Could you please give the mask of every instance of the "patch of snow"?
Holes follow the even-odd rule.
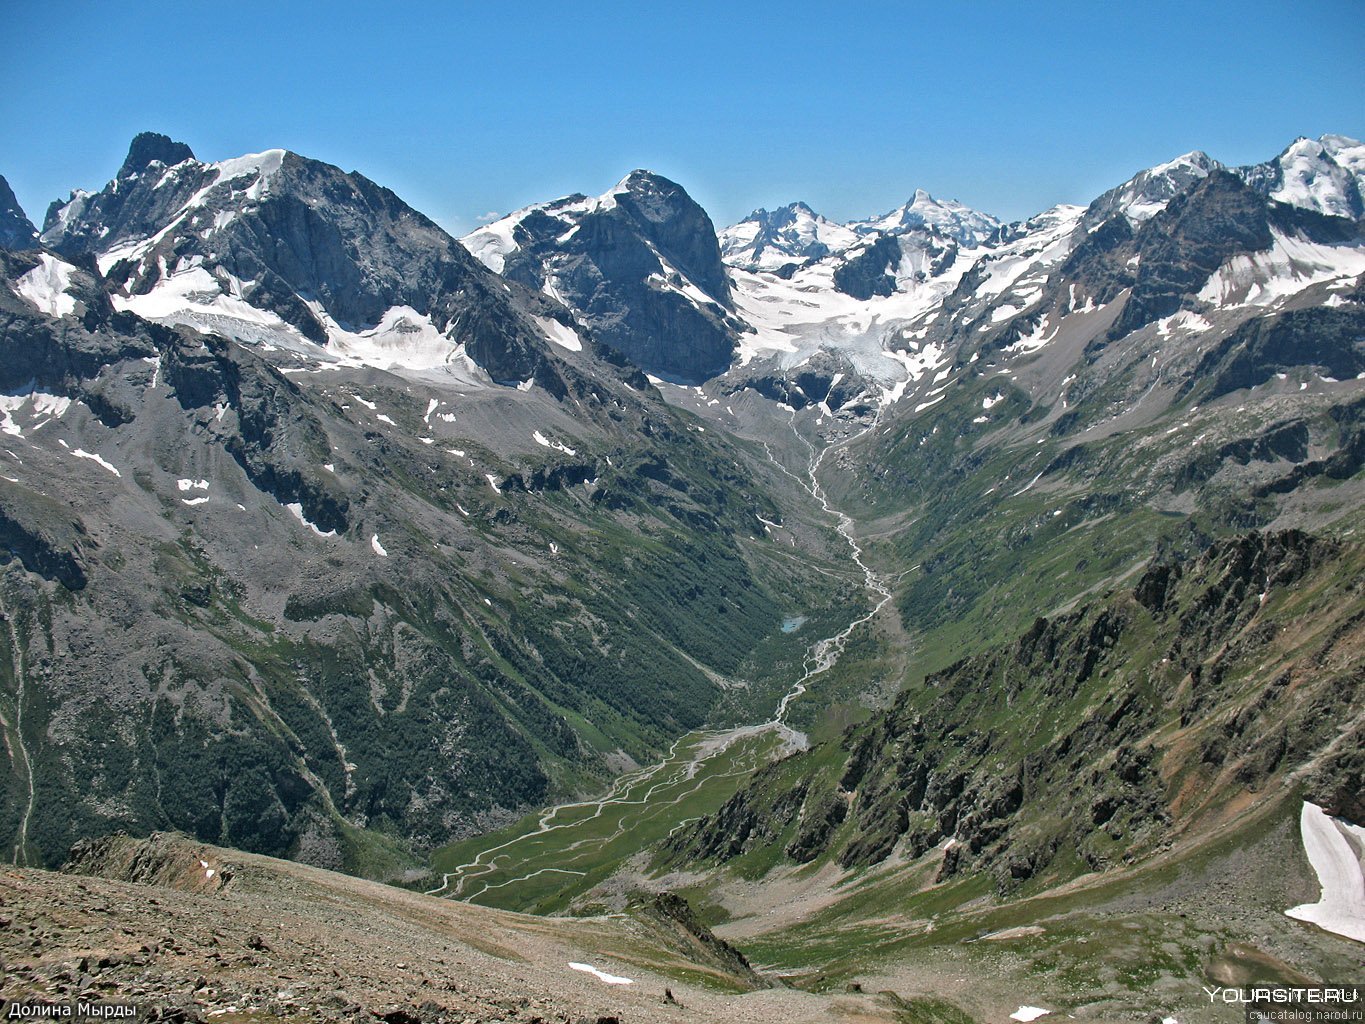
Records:
[[[1346,277],[1353,278],[1365,272],[1365,247],[1325,245],[1272,229],[1272,247],[1268,250],[1234,256],[1212,274],[1196,296],[1198,300],[1218,306],[1271,306],[1314,285]]]
[[[1324,930],[1365,943],[1365,873],[1362,869],[1361,850],[1365,848],[1365,828],[1331,817],[1318,805],[1305,801],[1300,815],[1300,827],[1305,853],[1317,876],[1322,891],[1318,902],[1291,908],[1284,913],[1291,918],[1316,924]]]
[[[1045,314],[1031,333],[1022,336],[1002,351],[1013,354],[1034,352],[1042,348],[1055,339],[1060,331],[1060,325],[1048,335],[1050,314]]]
[[[1052,1012],[1046,1009],[1027,1005],[1021,1005],[1018,1010],[1010,1015],[1010,1019],[1026,1024]]]
[[[1036,482],[1040,479],[1044,471],[1040,471],[1031,481],[1022,488],[1011,495],[1011,497],[1019,496],[1025,493],[1033,487]],[[1041,439],[1039,443],[1042,443]]]
[[[177,479],[177,485],[178,489],[183,492],[194,489],[203,490],[207,490],[210,485],[207,479],[196,480],[190,479]]]
[[[408,306],[402,305],[389,308],[375,326],[357,331],[347,330],[335,322],[319,302],[307,303],[327,330],[327,351],[345,365],[414,369],[442,369],[459,377],[463,383],[473,386],[481,383],[479,370],[467,357],[463,345],[458,345],[448,336],[450,328],[444,333],[437,328],[429,317]]]
[[[146,319],[173,324],[183,324],[208,329],[208,324],[230,322],[285,334],[293,330],[275,313],[255,307],[243,298],[241,284],[234,279],[228,280],[229,289],[226,293],[218,278],[202,267],[197,266],[162,277],[146,294],[126,296],[114,295],[110,297],[116,309],[134,313]],[[235,337],[231,329],[220,332]]]
[[[498,494],[502,493],[501,489],[494,474],[485,474],[485,477],[493,491]]]
[[[16,394],[0,394],[0,432],[19,437],[24,436],[23,429],[13,417],[27,406],[31,406],[30,416],[35,420],[29,427],[34,430],[39,429],[51,419],[62,417],[73,403],[70,398],[33,390],[31,381],[28,389],[22,389]]]
[[[545,437],[540,430],[536,430],[533,434],[533,439],[541,446],[557,450],[571,456],[576,455],[576,450],[557,441],[553,441]]]
[[[381,557],[388,557],[388,553],[382,545],[380,541],[377,533],[372,535],[370,543],[374,552]]]
[[[1178,329],[1191,333],[1199,333],[1211,329],[1214,325],[1201,315],[1191,311],[1182,310],[1168,317],[1163,318],[1157,321],[1158,334],[1163,339],[1171,337]]]
[[[507,256],[516,251],[519,247],[512,237],[513,230],[532,208],[528,207],[491,223],[461,238],[460,241],[471,254],[491,270],[499,274],[503,272]]]
[[[121,474],[119,470],[97,453],[93,453],[87,452],[82,449],[74,449],[71,454],[76,457],[90,460],[95,462],[115,476],[120,478]]]
[[[591,974],[608,985],[629,985],[634,983],[633,979],[613,975],[603,971],[591,965],[571,961],[568,965],[571,969]]]
[[[75,311],[76,299],[67,292],[75,267],[46,253],[42,253],[36,266],[14,282],[17,293],[39,311],[54,318],[71,314]]]
[[[582,341],[576,331],[552,318],[546,317],[533,317],[548,340],[557,345],[570,351],[578,352],[582,350]]]
[[[301,503],[297,502],[287,503],[283,506],[291,512],[299,522],[313,531],[318,537],[331,538],[336,536],[336,530],[323,531],[316,525],[305,517]]]

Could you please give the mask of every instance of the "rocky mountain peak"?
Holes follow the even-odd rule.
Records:
[[[600,340],[651,373],[672,379],[703,380],[727,370],[741,324],[734,315],[731,294],[713,222],[682,186],[655,172],[637,168],[596,199],[577,195],[527,207],[465,236],[462,244],[491,270],[566,303]]]
[[[917,187],[909,201],[881,216],[850,224],[853,229],[861,233],[881,232],[900,235],[910,232],[932,231],[965,245],[974,245],[990,237],[1002,225],[999,220],[955,200],[937,200],[926,190]]]
[[[722,255],[728,265],[749,270],[777,270],[785,266],[821,258],[854,244],[858,237],[852,229],[821,216],[805,202],[797,201],[770,211],[764,208],[757,209],[743,220],[719,233]]]
[[[1239,170],[1240,175],[1253,187],[1278,201],[1332,216],[1358,219],[1365,214],[1365,144],[1344,136],[1325,136],[1316,140],[1300,136],[1271,162]]]
[[[19,249],[33,248],[37,241],[37,231],[24,213],[6,179],[0,175],[0,248]]]
[[[129,151],[117,175],[120,180],[142,172],[154,161],[169,167],[194,158],[194,153],[187,144],[173,140],[164,134],[152,132],[142,132],[135,136],[130,145]]]
[[[241,341],[317,345],[338,357],[374,361],[381,365],[457,369],[467,356],[496,382],[525,381],[536,374],[548,342],[534,317],[554,315],[554,304],[540,296],[515,297],[438,226],[365,176],[276,148],[205,165],[192,158],[189,148],[162,135],[138,135],[118,178],[97,194],[79,194],[50,210],[44,243],[68,258],[91,257],[115,289],[114,306],[160,322],[188,326]]]
[[[1143,223],[1162,211],[1173,198],[1187,191],[1196,183],[1223,166],[1203,152],[1196,150],[1178,156],[1171,160],[1140,171],[1122,184],[1106,192],[1091,203],[1082,221],[1082,227],[1090,231],[1114,216],[1123,215],[1133,227]]]

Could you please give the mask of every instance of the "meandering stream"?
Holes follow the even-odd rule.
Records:
[[[599,798],[556,805],[542,812],[535,829],[479,852],[473,859],[444,874],[440,885],[426,893],[469,901],[484,892],[550,872],[580,877],[584,873],[563,867],[542,867],[515,878],[470,888],[472,884],[498,869],[497,861],[512,859],[509,850],[554,831],[580,828],[601,818],[609,807],[660,807],[652,798],[656,793],[696,780],[703,766],[741,741],[776,732],[783,746],[804,748],[807,739],[785,721],[792,704],[807,692],[812,681],[836,665],[852,633],[879,613],[892,596],[890,587],[863,559],[863,550],[854,536],[854,519],[830,503],[817,474],[827,454],[851,443],[875,429],[880,419],[846,438],[818,448],[795,428],[795,410],[790,410],[790,425],[794,436],[809,449],[804,479],[786,468],[767,450],[770,461],[808,491],[824,512],[835,519],[836,528],[849,547],[854,562],[863,574],[863,585],[873,599],[869,609],[833,635],[816,640],[807,648],[800,676],[782,697],[769,721],[730,729],[692,733],[676,741],[662,761],[619,776],[607,793]],[[605,843],[622,834],[627,826],[623,820],[609,837],[593,836],[571,843],[568,849],[579,850],[586,844]],[[666,803],[677,804],[702,784],[700,779],[695,787],[687,788]],[[743,764],[727,776],[751,771],[759,765]],[[584,815],[574,813],[590,808],[593,813]]]

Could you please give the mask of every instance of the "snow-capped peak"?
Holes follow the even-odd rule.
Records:
[[[883,215],[852,223],[848,226],[861,233],[879,232],[898,235],[928,229],[968,246],[978,244],[991,236],[1002,223],[996,218],[980,212],[954,200],[937,200],[929,192],[917,188],[909,201]]]
[[[743,220],[719,233],[722,256],[728,265],[751,270],[771,270],[845,249],[857,241],[858,235],[848,227],[829,220],[818,214],[805,202],[795,202],[773,211],[758,209]]]
[[[1298,138],[1272,162],[1238,170],[1244,179],[1274,200],[1329,215],[1355,219],[1365,214],[1365,144],[1345,136],[1326,135],[1319,139]]]
[[[657,178],[652,172],[638,169],[626,175],[600,196],[590,197],[577,193],[547,202],[529,204],[462,236],[459,240],[472,255],[495,273],[503,273],[508,257],[519,248],[513,234],[516,227],[534,213],[541,212],[562,221],[565,233],[575,230],[577,221],[585,214],[613,209],[621,196],[644,190],[647,180]]]
[[[1086,227],[1093,228],[1119,214],[1124,216],[1135,226],[1150,219],[1166,207],[1172,199],[1189,189],[1194,183],[1208,176],[1210,172],[1223,166],[1204,152],[1194,150],[1139,172],[1127,181],[1103,194],[1091,204],[1084,221]]]
[[[1149,177],[1169,176],[1178,172],[1188,170],[1197,177],[1206,176],[1209,171],[1220,165],[1206,153],[1199,150],[1192,150],[1177,157],[1165,163],[1154,166],[1145,172]]]

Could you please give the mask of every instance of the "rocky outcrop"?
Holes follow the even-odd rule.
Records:
[[[174,140],[161,133],[143,132],[134,137],[126,157],[117,174],[117,178],[124,179],[135,176],[145,171],[155,162],[167,168],[195,157],[189,145]]]
[[[773,987],[773,981],[757,972],[741,951],[717,936],[698,920],[690,904],[681,895],[666,891],[653,894],[637,894],[629,900],[628,909],[636,918],[650,927],[655,936],[665,948],[670,948],[690,962],[718,971],[730,981],[750,990]]]
[[[1306,798],[1320,805],[1328,814],[1346,819],[1354,823],[1365,823],[1365,728],[1358,726],[1343,735],[1333,749],[1325,755],[1306,777]]]
[[[31,572],[60,584],[69,591],[80,591],[86,586],[87,579],[85,566],[86,550],[94,546],[81,520],[57,502],[18,488],[6,479],[0,479],[0,563],[15,557]]]
[[[228,887],[237,873],[237,868],[222,859],[218,852],[177,833],[154,832],[144,839],[136,839],[123,832],[117,832],[103,837],[79,840],[72,848],[62,871],[69,874],[86,875],[201,894],[217,893]]]
[[[888,296],[894,292],[896,285],[895,272],[901,260],[901,250],[899,241],[891,235],[882,235],[835,269],[833,279],[836,289],[855,298],[866,300],[876,296]]]

